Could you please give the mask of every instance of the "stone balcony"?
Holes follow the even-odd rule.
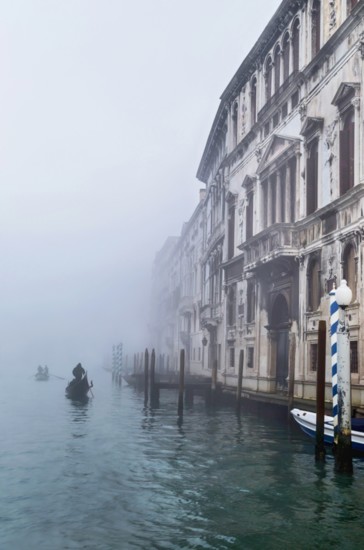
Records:
[[[210,326],[217,326],[221,322],[223,317],[222,312],[222,304],[213,304],[211,305],[206,305],[202,306],[200,315],[201,323],[202,327],[207,328]]]
[[[194,299],[192,295],[185,295],[180,298],[179,305],[178,307],[181,314],[188,314],[188,313],[192,314],[193,312],[193,308],[194,304],[193,299]]]
[[[297,230],[293,224],[284,223],[274,225],[254,236],[237,247],[244,252],[244,256],[245,271],[250,271],[257,268],[261,265],[269,262],[281,257],[296,257],[299,252],[299,242]]]
[[[203,256],[203,259],[206,259],[214,248],[221,240],[224,236],[225,232],[225,228],[223,223],[220,219],[213,228],[211,232],[208,234],[206,242],[206,249]]]

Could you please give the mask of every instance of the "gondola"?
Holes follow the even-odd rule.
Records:
[[[49,380],[49,374],[44,372],[37,372],[35,375],[35,380],[40,381],[45,381]]]
[[[88,393],[91,389],[93,387],[93,383],[88,381],[87,372],[83,369],[80,363],[73,371],[75,378],[70,382],[66,388],[66,396],[71,399],[80,401],[88,399]]]
[[[34,376],[36,381],[48,381],[49,379],[49,371],[47,366],[44,367],[44,368],[39,365],[36,373]]]

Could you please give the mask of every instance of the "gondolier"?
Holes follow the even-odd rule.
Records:
[[[79,381],[85,373],[86,372],[84,368],[82,366],[79,362],[73,370],[72,373],[75,378],[75,379],[70,383]]]
[[[87,373],[80,363],[78,363],[71,373],[73,373],[74,379],[70,382],[66,388],[66,396],[72,399],[81,400],[87,398],[87,395],[93,386],[92,381],[88,382]]]

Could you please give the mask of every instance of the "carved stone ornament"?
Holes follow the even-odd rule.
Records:
[[[299,111],[301,121],[306,117],[307,113],[307,106],[302,102],[301,102],[298,109]]]
[[[354,97],[351,102],[355,109],[358,110],[359,110],[360,104],[360,98],[358,97]]]
[[[328,150],[330,150],[333,148],[337,135],[337,131],[336,133],[335,128],[338,122],[338,118],[335,118],[332,123],[327,125],[325,128],[325,137],[324,142]]]
[[[305,261],[305,257],[302,253],[300,254],[296,256],[295,255],[295,259],[299,264],[300,268],[303,268]]]
[[[358,48],[362,59],[364,59],[364,32],[361,32],[359,36],[359,41]]]
[[[244,98],[242,102],[241,113],[241,135],[244,136],[246,132],[246,113],[247,109],[245,103]]]
[[[255,153],[258,163],[261,161],[262,157],[262,148],[259,146],[258,146],[255,151]]]
[[[329,0],[329,28],[331,32],[336,26],[336,0]]]

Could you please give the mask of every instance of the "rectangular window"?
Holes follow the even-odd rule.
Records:
[[[306,176],[307,181],[306,188],[306,213],[307,215],[311,214],[317,210],[318,204],[318,142],[316,138],[308,147],[307,167]]]
[[[273,117],[273,128],[275,128],[279,123],[279,115],[277,112]]]
[[[311,34],[311,40],[312,58],[319,52],[320,48],[320,34],[321,30],[320,26],[321,12],[320,0],[314,0],[312,5]]]
[[[198,361],[201,361],[201,349],[199,346],[198,351]]]
[[[340,194],[343,195],[354,186],[354,163],[355,157],[354,136],[355,132],[354,125],[354,109],[350,109],[342,118],[342,128],[340,131]]]
[[[228,227],[228,259],[229,259],[233,258],[234,254],[235,246],[234,242],[235,222],[235,205],[231,205],[229,208]]]
[[[264,137],[267,137],[269,134],[270,130],[270,126],[269,122],[267,122],[264,127]]]
[[[310,346],[310,368],[311,372],[315,372],[317,371],[318,357],[318,344],[316,343],[312,343]]]
[[[248,197],[247,198],[248,200],[246,210],[246,239],[249,239],[253,234],[253,200],[254,196],[253,193],[249,193]]]
[[[282,119],[283,119],[287,116],[288,112],[288,104],[286,103],[284,103],[282,107]]]
[[[291,108],[293,109],[298,105],[299,97],[298,91],[296,91],[291,97]]]
[[[254,322],[255,318],[255,286],[254,282],[250,282],[248,283],[247,292],[247,322],[249,323]]]
[[[228,325],[231,326],[235,325],[236,321],[236,284],[234,284],[229,287],[228,291],[227,310],[227,315]]]
[[[236,348],[232,347],[230,348],[229,349],[229,367],[231,368],[235,368],[235,349]]]
[[[254,348],[252,347],[248,347],[247,350],[247,368],[251,368],[250,369],[254,368]]]
[[[358,367],[358,342],[356,341],[351,341],[350,344],[350,369],[352,374],[356,374],[359,372]]]

